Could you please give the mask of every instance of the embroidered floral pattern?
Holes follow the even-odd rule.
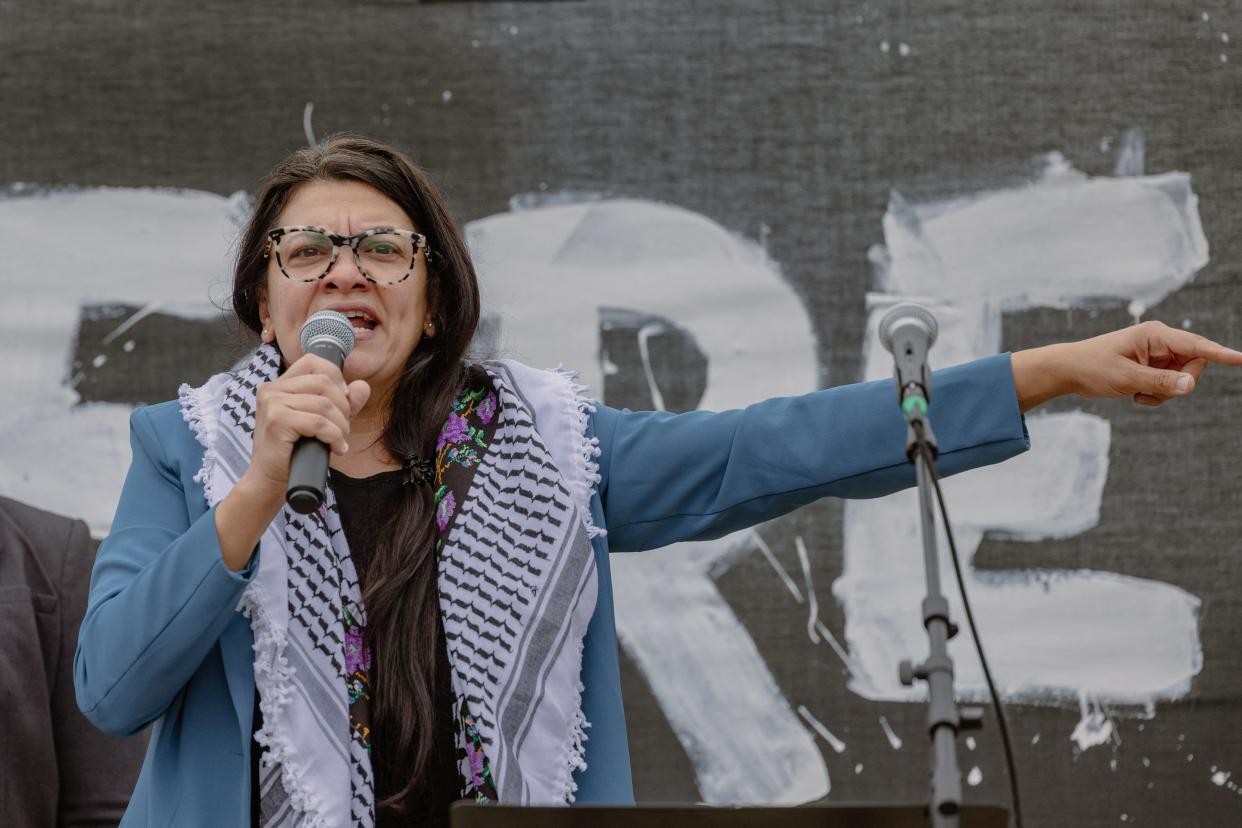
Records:
[[[455,509],[455,498],[451,490],[446,486],[440,486],[437,492],[436,518],[439,531],[443,533]]]
[[[490,424],[496,412],[497,403],[497,399],[494,393],[489,392],[485,398],[480,402],[477,408],[477,413],[479,418],[484,425]]]
[[[469,429],[466,418],[456,413],[451,413],[446,420],[438,438],[436,449],[438,454],[443,451],[445,447],[465,440],[469,433]]]
[[[464,780],[463,798],[470,799],[482,804],[487,804],[497,800],[494,782],[490,769],[490,764],[483,750],[481,737],[474,719],[468,715],[464,703],[458,724],[460,748],[464,753],[468,763],[470,776]]]
[[[497,427],[498,400],[485,371],[477,366],[471,370],[467,386],[454,403],[437,442],[435,483],[436,519],[441,536],[437,546],[438,553],[457,508],[459,498],[465,498],[473,472],[489,447],[490,436]],[[466,702],[462,700],[456,719],[458,763],[463,798],[486,804],[498,800],[490,768],[476,720],[470,716]]]
[[[468,491],[471,474],[488,448],[489,436],[497,425],[498,401],[485,370],[477,369],[471,371],[467,387],[455,401],[437,439],[435,465],[435,521],[440,536],[436,544],[437,554],[442,547],[445,533],[458,509],[458,501]],[[370,752],[369,705],[372,697],[371,688],[372,651],[367,642],[365,629],[348,607],[343,609],[341,619],[345,634],[346,684],[350,702],[350,722],[352,735]],[[494,782],[476,723],[463,702],[456,720],[457,744],[463,797],[487,804],[497,800]],[[446,480],[446,475],[455,468],[464,475]]]
[[[342,609],[342,624],[345,630],[344,652],[346,665],[346,687],[350,704],[349,712],[351,731],[369,753],[371,748],[368,705],[371,699],[370,686],[370,672],[372,665],[372,653],[366,638],[364,629],[356,620],[349,607],[345,605]]]
[[[455,401],[437,439],[435,470],[435,509],[437,525],[442,537],[452,520],[457,508],[456,496],[444,480],[446,471],[454,465],[468,470],[477,467],[481,455],[488,447],[485,435],[497,412],[497,397],[489,387],[486,373],[471,374],[471,384],[479,387],[467,387]],[[437,553],[444,542],[442,538],[437,543]]]
[[[361,626],[357,624],[348,608],[343,608],[342,617],[346,629],[345,647],[346,673],[351,675],[358,671],[366,672],[370,671],[372,658],[370,648],[365,639]]]

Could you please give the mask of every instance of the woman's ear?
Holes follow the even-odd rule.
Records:
[[[258,315],[262,328],[260,336],[264,343],[271,343],[275,341],[276,336],[269,311],[268,303],[265,291],[260,291],[258,297]]]

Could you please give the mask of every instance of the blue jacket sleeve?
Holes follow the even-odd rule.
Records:
[[[598,405],[592,423],[601,448],[599,491],[612,552],[655,548],[681,541],[713,538],[768,520],[822,497],[873,498],[915,485],[914,469],[905,458],[906,427],[892,379],[837,387],[800,396],[766,400],[743,409],[720,412],[634,412]],[[942,476],[1004,460],[1029,448],[1029,439],[1016,397],[1008,353],[934,372],[929,413],[941,449],[936,471]]]
[[[74,680],[79,708],[100,730],[119,735],[131,734],[161,715],[201,663],[230,620],[243,590],[256,570],[257,555],[239,572],[231,572],[223,563],[216,532],[214,507],[191,521],[186,499],[184,471],[168,457],[146,410],[138,408],[130,418],[132,458],[110,533],[100,546],[93,569],[87,609],[80,630],[74,661]]]

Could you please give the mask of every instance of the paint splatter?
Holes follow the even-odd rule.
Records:
[[[1227,772],[1222,770],[1217,770],[1213,767],[1214,772],[1211,775],[1211,780],[1215,785],[1224,787],[1231,777],[1231,772]]]
[[[882,40],[879,47],[881,53],[887,54],[890,50],[890,44],[888,40]]]
[[[865,766],[861,763],[857,763],[854,768],[855,775],[861,774]]]
[[[852,663],[852,659],[849,653],[845,650],[836,637],[821,621],[817,621],[816,626],[817,633],[826,641],[847,667],[851,667]]]
[[[1137,128],[1128,128],[1123,133],[1114,168],[1114,177],[1135,177],[1142,176],[1145,171],[1145,139],[1143,131]]]
[[[818,603],[812,580],[809,558],[805,545],[801,536],[796,536],[795,541],[799,561],[802,571],[809,604],[806,626],[808,635],[812,643],[819,643],[819,638],[816,628],[819,622],[818,613]]]
[[[312,124],[312,118],[314,107],[313,102],[307,101],[304,107],[303,118],[304,133],[308,145],[314,145],[316,142]]]
[[[92,361],[92,365],[97,368],[102,367],[108,360],[107,356],[103,354],[99,354],[94,357]]]
[[[122,350],[127,353],[129,353],[133,351],[135,347],[135,343],[134,340],[127,340],[124,344],[123,342]]]
[[[903,42],[898,44],[898,52],[901,57],[908,57],[911,53],[911,47],[907,44]]]
[[[762,537],[757,530],[751,529],[751,537],[763,555],[797,603],[801,604],[805,601],[799,588],[783,565],[776,557],[770,547]]]
[[[452,91],[447,89],[442,91],[441,95],[441,99],[443,103],[449,103],[453,99],[453,95]]]
[[[1041,733],[1035,733],[1030,742],[1031,746],[1037,745],[1040,741],[1041,737]]]
[[[797,709],[799,714],[815,731],[818,735],[826,741],[835,752],[839,754],[844,752],[847,744],[832,733],[803,705],[799,705]]]
[[[894,750],[900,750],[903,745],[903,741],[893,730],[885,716],[880,716],[879,722],[890,745]]]
[[[798,604],[804,603],[803,594],[786,569],[757,530],[751,529],[746,531],[791,595]],[[813,627],[819,638],[827,642],[848,669],[851,661],[848,653],[840,643],[836,636],[823,624],[822,620],[816,619]]]
[[[659,411],[666,410],[662,392],[656,378],[650,355],[649,341],[651,337],[665,334],[668,330],[668,326],[661,322],[651,322],[642,326],[637,333],[637,342],[640,354],[640,360],[653,408]]]
[[[1113,740],[1119,745],[1120,737],[1116,732],[1114,724],[1097,699],[1092,698],[1086,691],[1081,691],[1079,701],[1081,717],[1070,737],[1075,743],[1080,751],[1084,752],[1092,747],[1098,746]]]
[[[983,781],[983,774],[979,766],[974,766],[967,775],[966,780],[969,785],[974,786],[978,786]]]
[[[976,748],[976,740],[972,737],[967,737],[965,741],[967,749],[973,752]]]
[[[109,344],[131,329],[141,321],[153,314],[163,311],[165,307],[160,303],[147,303],[132,314],[102,339],[103,344]]]

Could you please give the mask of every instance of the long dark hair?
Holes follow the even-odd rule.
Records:
[[[263,255],[267,235],[298,185],[317,180],[352,180],[370,185],[400,206],[425,236],[434,255],[428,261],[428,304],[434,311],[435,337],[422,337],[385,405],[389,416],[381,440],[392,458],[432,457],[438,433],[463,379],[463,360],[479,321],[479,296],[476,275],[463,239],[440,194],[425,172],[394,147],[358,136],[336,135],[296,152],[277,164],[262,184],[252,216],[242,236],[234,276],[232,307],[241,324],[260,332],[259,297],[266,284],[268,261]],[[402,504],[381,530],[364,578],[368,637],[373,645],[375,673],[371,714],[375,722],[372,732],[383,745],[377,790],[394,792],[380,804],[406,810],[417,782],[429,767],[435,723],[434,694],[439,618],[434,554],[433,497],[427,486],[410,486]]]

